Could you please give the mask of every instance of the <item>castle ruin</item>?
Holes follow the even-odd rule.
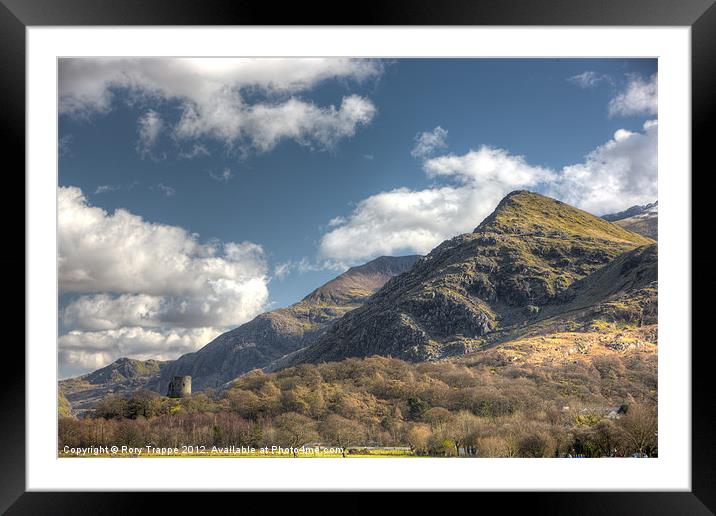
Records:
[[[178,398],[185,397],[191,395],[191,384],[192,376],[174,376],[170,382],[168,389],[167,396],[173,398]]]

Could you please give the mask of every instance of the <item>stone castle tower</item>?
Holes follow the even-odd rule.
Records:
[[[187,396],[191,394],[191,376],[174,376],[170,382],[168,389],[167,396],[173,398],[179,398]]]

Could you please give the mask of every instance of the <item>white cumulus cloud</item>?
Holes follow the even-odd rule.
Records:
[[[473,182],[481,184],[491,183],[508,187],[515,187],[532,186],[542,181],[552,179],[554,175],[550,170],[528,164],[524,157],[509,154],[506,150],[493,148],[488,146],[483,146],[476,150],[471,150],[466,154],[457,156],[452,154],[430,159],[424,162],[424,170],[431,176],[451,176],[465,182]]]
[[[658,137],[658,121],[652,120],[645,123],[642,132],[632,132],[621,129],[616,131],[612,139],[587,154],[583,162],[564,167],[556,180],[548,186],[545,193],[597,215],[620,211],[630,206],[652,202],[657,198],[658,155],[657,151]]]
[[[650,78],[644,78],[638,75],[629,75],[625,89],[617,94],[610,102],[608,107],[610,116],[656,115],[658,111],[658,88],[657,75],[653,74]]]
[[[249,106],[234,105],[235,99],[214,99],[219,107],[211,106],[217,111],[209,116],[199,107],[187,106],[176,128],[176,134],[183,139],[193,139],[207,136],[232,144],[237,141],[248,141],[251,147],[261,152],[271,151],[282,139],[292,139],[302,145],[313,148],[331,148],[340,140],[354,135],[358,127],[369,123],[377,112],[372,102],[357,95],[351,95],[343,98],[341,104],[338,108],[334,106],[322,107],[294,98],[278,104],[260,104]]]
[[[338,106],[317,106],[296,96],[327,80],[347,80],[362,81],[382,74],[382,64],[376,60],[332,58],[322,59],[234,58],[73,58],[59,60],[59,113],[79,117],[105,114],[112,110],[117,92],[121,90],[135,102],[157,105],[165,101],[179,102],[182,114],[172,128],[174,136],[180,141],[188,141],[192,146],[189,151],[182,151],[180,155],[193,156],[196,150],[196,139],[204,137],[217,140],[228,146],[265,152],[270,150],[284,139],[292,139],[308,147],[329,148],[341,139],[352,136],[358,127],[371,121],[377,110],[370,100],[356,95],[346,95]],[[167,123],[158,124],[157,117],[146,119],[146,114],[140,121],[140,142],[148,141]]]
[[[63,322],[71,331],[60,338],[61,357],[79,356],[80,343],[95,339],[118,344],[102,352],[103,357],[119,358],[124,353],[120,337],[130,331],[137,348],[148,351],[154,343],[183,341],[187,347],[197,345],[198,328],[210,328],[214,331],[243,323],[263,311],[268,300],[268,278],[266,261],[262,247],[250,242],[200,242],[197,235],[175,226],[153,223],[120,208],[112,214],[89,204],[82,191],[75,187],[60,187],[58,194],[59,227],[58,240],[59,293],[75,294],[60,314]],[[154,355],[172,355],[177,347],[165,348],[153,347]],[[195,336],[194,340],[168,338],[179,334]],[[144,344],[139,344],[143,336],[151,336]],[[65,347],[74,342],[72,349]]]
[[[199,242],[198,235],[189,233],[181,227],[152,223],[123,209],[118,209],[112,214],[89,204],[82,191],[75,187],[61,187],[58,192],[59,230],[59,286],[61,292],[84,292],[145,293],[153,295],[182,295],[188,292],[203,292],[208,284],[225,279],[241,282],[265,276],[266,268],[263,249],[259,245],[248,242],[239,243]]]
[[[415,144],[411,152],[411,156],[418,158],[426,158],[434,154],[435,151],[445,148],[447,146],[446,142],[448,131],[437,125],[431,132],[423,132],[416,135],[415,140]]]
[[[508,192],[518,189],[528,189],[541,192],[598,215],[621,210],[633,205],[653,201],[657,196],[657,143],[658,123],[654,121],[645,122],[642,133],[619,129],[610,140],[587,154],[582,162],[555,170],[530,164],[524,157],[511,154],[506,150],[484,146],[461,155],[450,154],[425,160],[422,166],[428,177],[447,182],[419,190],[400,188],[378,193],[360,201],[349,216],[333,218],[319,244],[319,257],[345,264],[355,264],[383,254],[427,253],[441,242],[458,234],[472,231]]]

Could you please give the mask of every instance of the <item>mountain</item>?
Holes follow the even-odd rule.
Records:
[[[616,221],[615,224],[629,230],[644,235],[657,241],[658,235],[658,210],[656,206],[655,206],[638,214],[633,216]]]
[[[656,202],[643,205],[635,205],[623,211],[612,214],[603,215],[602,218],[610,222],[614,222],[635,216],[647,212],[656,213],[658,209],[658,201],[654,201]]]
[[[640,247],[652,245],[652,240],[553,199],[526,191],[516,191],[504,198],[493,212],[471,233],[461,235],[442,243],[406,273],[391,279],[361,307],[347,314],[334,324],[312,345],[268,368],[273,369],[305,362],[320,362],[378,354],[414,361],[430,360],[472,352],[517,336],[545,318],[580,308],[581,301],[594,297],[596,303],[618,293],[610,291],[613,272],[601,269],[617,259],[628,261],[628,253]]]
[[[164,362],[153,360],[144,361],[127,358],[120,358],[111,364],[84,376],[85,380],[89,383],[95,385],[99,385],[111,382],[116,382],[121,383],[141,381],[140,379],[153,375],[159,371]]]
[[[80,377],[59,381],[60,400],[69,405],[63,406],[63,413],[67,415],[71,412],[80,414],[94,406],[100,399],[109,394],[128,394],[140,389],[146,388],[149,382],[159,374],[160,370],[167,362],[152,360],[145,361],[126,358],[120,358],[109,365]]]
[[[626,229],[648,237],[657,240],[658,236],[658,201],[644,206],[634,206],[623,212],[602,216],[607,220],[613,221],[616,224]]]
[[[363,302],[380,288],[391,278],[409,270],[418,260],[421,256],[415,255],[400,257],[385,256],[377,258],[363,265],[352,268],[312,292],[304,298],[302,302],[319,305],[332,303],[337,305],[358,304]]]
[[[186,354],[173,361],[142,361],[122,358],[103,368],[77,378],[60,381],[60,389],[71,403],[74,411],[81,411],[94,405],[98,399],[109,393],[129,393],[145,387],[165,395],[170,378],[175,375],[191,375],[193,391],[218,387],[250,370],[263,367],[282,356],[308,345],[321,335],[332,322],[359,306],[392,277],[410,269],[420,257],[416,256],[380,257],[366,264],[351,268],[312,292],[296,304],[261,314],[249,322],[219,336],[197,352]]]
[[[655,212],[651,213],[645,213],[617,221],[614,223],[628,230],[645,236],[654,240],[658,240],[658,214]]]

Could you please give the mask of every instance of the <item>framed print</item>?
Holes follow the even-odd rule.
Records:
[[[706,303],[692,302],[693,231],[707,219],[709,187],[693,188],[694,178],[704,179],[709,147],[705,129],[714,115],[714,3],[670,2],[543,3],[417,3],[374,6],[345,21],[233,4],[152,3],[148,6],[4,1],[2,9],[5,146],[25,171],[25,348],[12,347],[3,391],[5,460],[0,507],[12,514],[129,509],[141,492],[364,491],[511,491],[536,511],[710,514],[714,509],[713,429],[707,351],[691,323],[707,320]],[[21,263],[8,251],[12,279]],[[20,208],[7,203],[9,222]]]

